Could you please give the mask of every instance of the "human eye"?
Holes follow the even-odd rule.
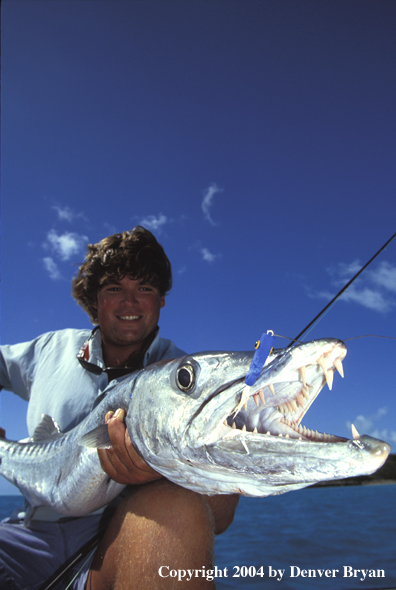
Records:
[[[147,284],[143,284],[139,286],[139,290],[145,292],[149,292],[154,290],[154,289],[151,285]]]
[[[110,292],[117,292],[121,290],[121,286],[119,285],[110,284],[105,287],[105,291]]]

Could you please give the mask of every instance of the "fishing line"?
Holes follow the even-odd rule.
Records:
[[[324,315],[334,304],[336,301],[347,289],[355,280],[369,265],[389,244],[396,236],[396,232],[372,257],[349,281],[337,294],[322,310],[292,341],[289,345],[289,348],[295,342],[299,341],[301,337],[307,330],[312,331],[308,328],[314,329],[313,328],[317,323],[320,317]]]
[[[357,339],[370,337],[377,338],[382,338],[387,339],[396,340],[396,337],[387,336],[381,335],[374,335],[370,334],[368,335],[364,335],[346,338],[340,339],[344,342],[348,341],[349,340]],[[300,344],[304,344],[304,342],[283,335],[275,334],[274,333],[274,337],[277,337],[289,340],[293,342],[296,342]]]

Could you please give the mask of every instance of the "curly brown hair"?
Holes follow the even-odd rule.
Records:
[[[87,244],[88,253],[76,276],[72,282],[72,294],[78,303],[88,314],[93,324],[98,322],[96,306],[98,292],[104,285],[127,276],[144,281],[158,288],[161,296],[166,294],[171,288],[172,284],[171,264],[162,247],[150,231],[141,226],[137,226],[131,231],[127,231],[104,238],[96,244]]]

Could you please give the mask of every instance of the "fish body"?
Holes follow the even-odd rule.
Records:
[[[156,363],[136,372],[109,389],[103,400],[76,428],[65,434],[59,433],[51,420],[46,416],[32,439],[25,443],[0,440],[0,473],[19,488],[31,506],[50,506],[66,516],[78,516],[90,513],[111,501],[125,487],[111,480],[101,469],[96,448],[109,446],[107,427],[103,424],[106,411],[122,408],[126,413],[126,425],[133,444],[150,467],[175,483],[205,495],[239,493],[250,496],[276,495],[323,481],[372,473],[384,463],[390,451],[390,446],[381,441],[355,433],[353,440],[317,433],[302,427],[301,420],[326,382],[331,389],[334,370],[342,371],[342,363],[347,349],[340,340],[323,339],[271,352],[254,385],[247,387],[244,382],[253,358],[253,352],[205,352]]]

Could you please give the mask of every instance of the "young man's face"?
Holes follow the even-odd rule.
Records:
[[[161,296],[157,288],[140,280],[135,280],[126,276],[120,280],[105,285],[99,290],[97,298],[97,312],[104,350],[108,347],[119,348],[121,357],[126,353],[130,354],[140,349],[143,341],[157,326],[161,308],[165,305],[165,297]]]

